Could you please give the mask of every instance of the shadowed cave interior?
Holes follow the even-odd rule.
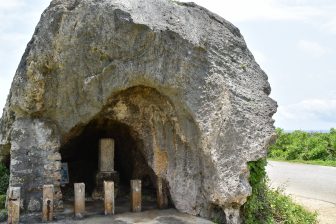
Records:
[[[136,137],[136,133],[132,132],[130,127],[120,122],[108,120],[94,120],[81,130],[79,135],[69,140],[61,148],[62,163],[68,163],[69,183],[61,187],[63,196],[63,200],[65,204],[73,201],[74,195],[73,184],[82,182],[85,183],[85,193],[87,201],[93,201],[91,196],[96,186],[96,176],[99,169],[99,140],[103,138],[113,138],[115,143],[114,169],[118,172],[119,179],[119,183],[115,183],[116,199],[116,208],[118,203],[129,207],[130,202],[130,180],[135,179],[141,179],[142,185],[142,200],[143,210],[156,208],[157,199],[155,186],[156,180],[156,175],[148,165],[142,153],[143,147],[142,141]],[[173,207],[171,201],[169,196],[169,207]]]

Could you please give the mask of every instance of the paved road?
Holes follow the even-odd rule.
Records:
[[[321,215],[319,216],[321,223],[331,223],[336,224],[336,167],[331,167],[312,165],[290,163],[269,161],[266,169],[269,177],[271,187],[280,187],[285,189],[285,193],[293,195],[295,200],[309,209],[318,211]]]
[[[280,162],[268,161],[267,172],[271,181],[271,185],[276,187],[281,186],[285,186],[286,192],[299,196],[315,199],[331,203],[336,204],[336,167],[319,166],[315,165],[297,164],[292,163]]]

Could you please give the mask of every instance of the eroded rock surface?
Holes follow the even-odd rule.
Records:
[[[11,154],[11,171],[10,186],[22,186],[23,206],[31,210],[39,210],[43,184],[55,184],[58,206],[61,206],[60,175],[59,169],[61,158],[60,148],[79,135],[90,122],[102,128],[117,121],[129,127],[131,136],[136,140],[138,149],[155,175],[166,180],[172,202],[179,211],[208,218],[219,217],[226,223],[238,223],[240,219],[239,209],[251,192],[248,177],[247,162],[264,157],[274,131],[272,116],[276,110],[276,102],[269,98],[270,88],[266,75],[255,61],[238,29],[229,22],[193,3],[181,3],[165,0],[53,0],[42,16],[33,36],[27,47],[14,78],[0,125],[0,151],[3,160]]]

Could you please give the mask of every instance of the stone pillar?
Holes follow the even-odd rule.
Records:
[[[45,183],[53,184],[55,193],[54,198],[54,202],[55,208],[62,208],[62,195],[60,187],[60,177],[61,157],[59,151],[60,145],[60,138],[57,126],[51,122],[38,119],[23,118],[15,121],[12,128],[11,139],[11,157],[10,168],[11,172],[9,186],[17,186],[21,187],[20,197],[21,197],[23,209],[28,212],[42,212],[42,203],[43,193],[41,188]]]
[[[74,186],[74,194],[75,202],[74,207],[75,217],[80,218],[81,218],[84,216],[85,210],[85,184],[83,183],[75,183]]]
[[[42,220],[43,222],[52,221],[53,219],[54,198],[54,186],[52,185],[44,185],[43,188],[43,196],[42,215]]]
[[[114,139],[108,138],[103,138],[105,139],[100,139],[99,146],[99,166],[100,172],[114,172],[114,153],[115,147]]]
[[[167,190],[165,182],[162,178],[158,177],[156,183],[157,200],[158,208],[160,209],[164,209],[168,207],[168,203]]]
[[[131,211],[134,212],[141,212],[141,180],[131,180]]]
[[[103,200],[104,198],[104,181],[113,181],[117,192],[119,180],[118,172],[114,171],[114,158],[115,144],[114,139],[110,138],[102,138],[104,139],[100,139],[99,144],[99,165],[98,163],[99,170],[96,176],[96,187],[92,195],[93,200],[94,199],[99,199]]]
[[[20,191],[21,191],[20,187],[11,187],[9,188],[8,201],[8,224],[17,224],[19,223],[20,213]]]
[[[114,182],[110,181],[104,181],[104,201],[105,215],[113,215],[115,211],[114,194]]]

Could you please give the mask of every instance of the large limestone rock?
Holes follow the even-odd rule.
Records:
[[[42,16],[33,36],[26,49],[14,78],[0,125],[1,155],[3,160],[11,156],[11,170],[10,185],[22,187],[23,207],[32,210],[40,210],[42,184],[54,184],[58,202],[61,207],[60,175],[61,147],[81,133],[86,125],[93,121],[101,128],[119,122],[129,127],[132,136],[140,143],[138,149],[144,157],[146,162],[156,175],[166,180],[172,202],[179,211],[210,218],[220,215],[228,223],[238,223],[240,218],[239,210],[251,193],[248,176],[247,162],[264,157],[274,131],[272,116],[276,110],[276,102],[269,98],[270,88],[266,75],[255,61],[238,29],[224,19],[193,3],[182,3],[166,0],[53,0]]]

